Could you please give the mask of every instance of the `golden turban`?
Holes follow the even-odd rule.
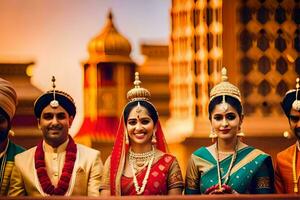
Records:
[[[16,110],[17,100],[17,95],[15,90],[10,82],[0,78],[0,107],[4,110],[11,120],[14,115]]]

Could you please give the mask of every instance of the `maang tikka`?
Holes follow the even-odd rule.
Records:
[[[222,96],[222,101],[221,105],[220,105],[224,113],[228,110],[228,104],[227,104],[225,99],[225,95]]]

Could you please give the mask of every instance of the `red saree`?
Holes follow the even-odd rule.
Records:
[[[121,195],[121,180],[123,169],[124,167],[126,154],[128,153],[129,146],[125,144],[125,126],[123,116],[122,116],[120,120],[119,126],[114,146],[112,151],[110,165],[110,187],[111,195]],[[163,133],[159,120],[158,120],[156,125],[157,127],[156,136],[157,142],[155,146],[156,148],[157,149],[161,151],[166,153],[167,151],[167,147]]]
[[[168,194],[168,187],[167,183],[168,173],[171,165],[175,159],[175,157],[170,155],[171,154],[164,154],[151,168],[150,173],[146,187],[143,193],[143,195],[164,195]],[[133,182],[133,178],[131,177],[122,176],[121,179],[121,189],[122,187],[121,195],[137,195]],[[137,180],[139,185],[142,185],[142,182],[146,173],[146,168],[142,169],[137,175]]]

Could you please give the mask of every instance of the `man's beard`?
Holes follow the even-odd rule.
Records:
[[[1,143],[6,140],[8,136],[9,130],[1,130],[0,133],[0,143]]]
[[[298,127],[294,129],[294,133],[297,139],[300,140],[300,127]]]

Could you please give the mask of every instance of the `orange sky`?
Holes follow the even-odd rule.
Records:
[[[139,51],[139,44],[144,41],[154,41],[167,44],[169,35],[169,12],[171,0],[23,0],[1,0],[0,7],[0,62],[10,62],[35,61],[32,83],[42,90],[45,91],[51,88],[51,76],[55,74],[57,81],[57,89],[63,90],[71,94],[76,101],[78,113],[71,131],[73,133],[77,131],[81,124],[83,116],[82,79],[82,71],[81,64],[88,56],[87,49],[87,45],[91,38],[98,34],[104,25],[108,11],[111,8],[114,15],[114,21],[116,26],[121,34],[128,38],[132,45],[132,57],[137,62],[142,62],[142,57]]]

